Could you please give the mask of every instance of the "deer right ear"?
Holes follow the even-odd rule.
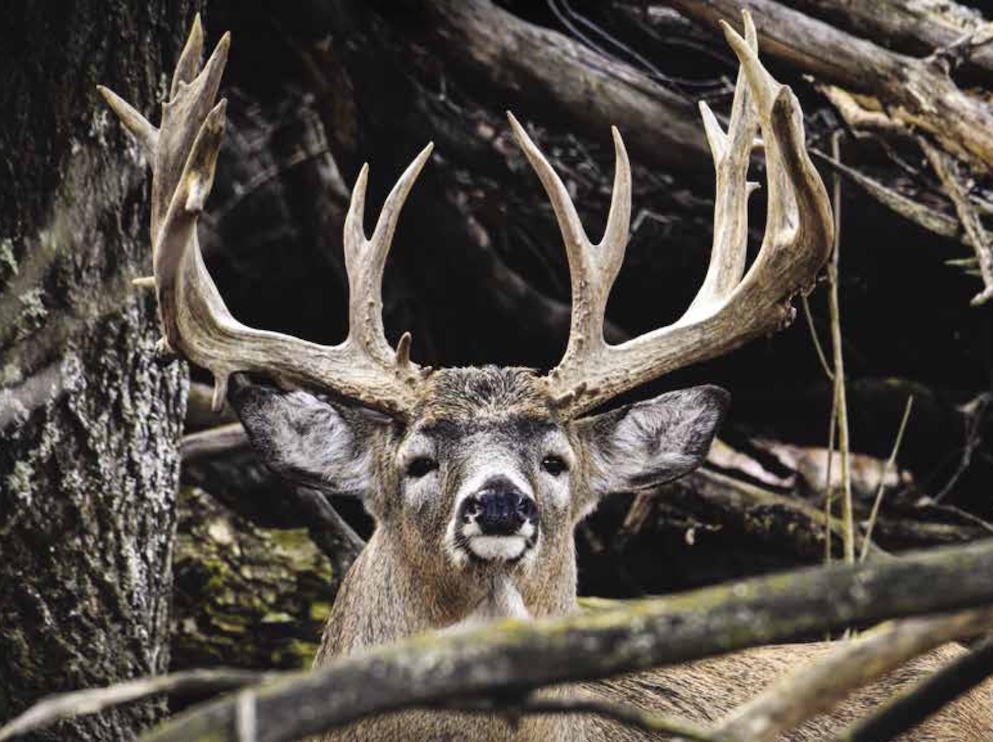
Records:
[[[228,397],[245,428],[253,447],[265,463],[278,474],[297,483],[314,488],[331,495],[365,496],[373,487],[374,458],[372,440],[389,422],[381,416],[361,409],[334,403],[322,397],[303,391],[286,392],[278,388],[250,381],[242,373],[232,376]]]
[[[586,502],[579,503],[583,516],[593,508],[600,497],[615,492],[635,491],[660,485],[684,475],[696,468],[705,458],[728,405],[730,395],[722,388],[707,385],[671,392],[652,399],[632,404],[603,414],[578,421],[578,432],[587,450],[590,467],[587,483]]]

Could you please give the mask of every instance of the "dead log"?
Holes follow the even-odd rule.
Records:
[[[866,39],[854,36],[816,19],[771,0],[671,0],[671,4],[688,16],[714,29],[721,18],[735,25],[742,7],[748,8],[756,18],[761,44],[765,52],[822,81],[878,98],[896,120],[925,131],[948,151],[988,171],[993,169],[993,114],[988,103],[962,91],[940,66],[933,62],[890,51]]]
[[[982,29],[985,21],[980,13],[955,2],[921,2],[917,0],[874,0],[870,2],[845,2],[841,0],[786,0],[786,4],[809,15],[817,17],[845,30],[905,54],[924,57],[959,44]],[[970,48],[965,49],[961,61],[962,68],[973,74],[993,75],[993,45],[974,46]]]
[[[263,529],[232,512],[201,490],[187,487],[181,491],[176,549],[172,560],[175,578],[171,623],[171,670],[221,666],[266,669],[292,669],[309,667],[317,648],[323,622],[332,604],[332,565],[326,556],[315,546],[304,529]]]
[[[540,102],[542,111],[549,98],[556,100],[558,113],[566,115],[588,131],[608,131],[611,124],[623,129],[628,147],[639,158],[676,171],[686,171],[686,162],[705,163],[709,158],[695,102],[660,85],[629,65],[602,55],[557,32],[528,23],[486,0],[463,2],[456,0],[432,0],[418,4],[443,54],[456,69],[467,68],[482,71],[488,82],[516,99],[518,114],[531,118],[531,108],[526,102]],[[710,177],[705,168],[692,168],[700,174]]]

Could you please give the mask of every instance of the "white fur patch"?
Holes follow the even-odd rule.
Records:
[[[496,619],[507,618],[530,619],[530,615],[518,588],[510,577],[503,575],[496,578],[491,585],[489,593],[470,615],[440,632],[446,634],[457,633],[474,630]]]
[[[523,553],[527,545],[526,537],[520,535],[500,536],[491,536],[479,535],[469,538],[468,547],[477,557],[487,560],[498,560],[509,561],[519,558]]]

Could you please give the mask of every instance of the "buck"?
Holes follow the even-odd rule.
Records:
[[[432,150],[429,144],[403,173],[386,200],[371,237],[362,228],[368,168],[358,175],[344,227],[350,330],[341,345],[325,346],[243,325],[231,316],[203,263],[197,239],[197,220],[211,187],[224,127],[225,101],[214,104],[230,41],[226,34],[201,71],[202,31],[197,21],[179,61],[158,130],[114,93],[101,91],[143,148],[153,167],[151,218],[154,278],[138,281],[155,287],[163,329],[162,347],[214,373],[216,407],[229,398],[260,455],[276,472],[335,496],[360,497],[377,527],[345,579],[326,625],[317,663],[423,632],[451,631],[498,617],[543,618],[573,614],[577,609],[574,528],[606,495],[655,487],[690,471],[702,461],[728,404],[728,394],[715,386],[692,387],[589,416],[616,396],[682,366],[716,356],[791,322],[791,296],[811,286],[832,245],[834,223],[825,189],[805,150],[801,111],[793,92],[773,79],[758,59],[755,28],[746,14],[744,38],[725,24],[724,33],[741,64],[727,134],[705,104],[700,106],[717,173],[712,259],[702,286],[686,313],[673,324],[615,346],[604,342],[604,308],[624,255],[631,211],[631,173],[620,133],[612,130],[617,165],[604,238],[592,245],[562,182],[513,115],[509,124],[552,202],[568,255],[573,303],[570,336],[562,361],[545,376],[526,368],[423,368],[411,360],[409,333],[392,348],[383,332],[381,284],[384,265],[403,202]],[[822,644],[770,648],[587,686],[579,692],[619,697],[701,719],[717,719],[788,668],[824,651]],[[445,712],[410,712],[358,723],[333,738],[369,740],[566,740],[639,738],[639,733],[580,717],[532,718],[513,728],[500,718]],[[746,273],[746,202],[755,185],[746,178],[754,141],[761,131],[768,184],[768,211],[762,248]],[[993,729],[989,706],[967,698],[955,710],[922,727],[919,739],[976,740]],[[863,693],[812,729],[823,735],[936,662],[933,658]],[[812,728],[801,728],[793,738],[809,739]]]

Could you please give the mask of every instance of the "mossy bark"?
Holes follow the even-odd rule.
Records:
[[[174,563],[175,595],[172,628],[172,669],[178,670],[209,666],[222,666],[267,669],[294,669],[310,667],[321,635],[321,627],[332,602],[332,570],[329,560],[313,543],[305,529],[269,529],[257,527],[220,504],[200,489],[184,488],[180,496],[179,525]]]
[[[10,718],[46,694],[109,683],[165,670],[168,659],[168,620],[178,464],[176,449],[187,394],[184,368],[159,364],[152,349],[159,332],[154,300],[131,291],[130,278],[147,272],[150,259],[145,171],[134,144],[119,129],[96,94],[96,83],[107,84],[150,113],[164,86],[163,70],[174,60],[198,0],[87,1],[69,4],[16,2],[4,6],[6,32],[0,42],[2,187],[0,191],[0,627],[0,720]],[[113,741],[129,739],[160,716],[160,703],[142,703],[61,724],[43,738]]]

